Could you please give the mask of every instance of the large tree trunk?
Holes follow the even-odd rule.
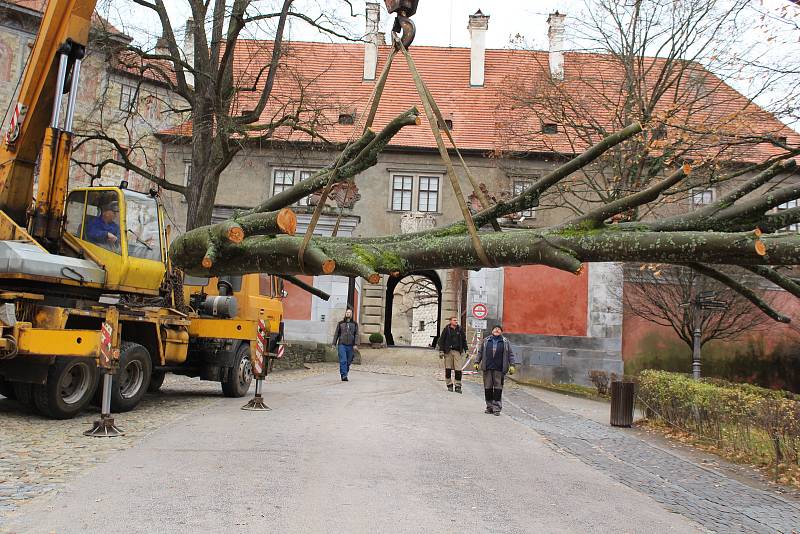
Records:
[[[769,213],[778,203],[800,196],[800,188],[784,188],[775,194],[735,203],[756,187],[745,187],[734,200],[730,195],[705,211],[649,222],[615,224],[615,216],[654,200],[681,181],[692,171],[686,164],[665,179],[645,189],[609,203],[582,216],[550,228],[478,233],[492,266],[544,265],[579,275],[586,262],[630,262],[687,265],[730,286],[775,319],[786,320],[750,291],[706,264],[723,264],[743,266],[800,296],[800,288],[768,265],[793,265],[800,262],[800,238],[795,232],[764,235],[760,228],[774,222]],[[417,122],[416,109],[396,117],[380,134],[367,133],[342,153],[336,175],[332,169],[326,169],[241,216],[221,224],[197,229],[175,240],[170,251],[173,262],[191,275],[210,276],[253,273],[360,276],[374,283],[384,274],[401,275],[423,270],[457,268],[478,269],[488,266],[481,260],[463,223],[413,234],[364,238],[312,237],[303,252],[303,238],[294,237],[294,215],[284,207],[333,180],[348,179],[377,162],[378,153],[403,126]],[[531,207],[543,192],[642,130],[636,123],[613,134],[540,179],[514,199],[486,209],[474,218],[481,223]],[[793,159],[774,164],[751,180],[762,183],[795,167]],[[793,212],[783,223],[800,222],[800,212]]]

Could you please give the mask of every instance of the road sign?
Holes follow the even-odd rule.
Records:
[[[475,319],[486,319],[488,315],[488,309],[486,305],[482,303],[478,303],[473,306],[472,310],[472,314]]]
[[[482,330],[487,328],[487,320],[485,319],[470,319],[470,327],[476,330]]]

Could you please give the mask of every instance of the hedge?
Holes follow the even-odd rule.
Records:
[[[715,441],[717,446],[743,452],[764,462],[775,463],[800,463],[800,397],[790,392],[766,389],[754,385],[733,383],[718,379],[693,380],[689,375],[661,371],[645,370],[639,376],[638,399],[649,417],[662,420],[670,425],[700,437]]]

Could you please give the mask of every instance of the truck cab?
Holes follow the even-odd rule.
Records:
[[[163,212],[154,196],[115,187],[93,187],[73,190],[67,197],[66,205],[65,240],[82,251],[91,259],[103,267],[106,272],[105,288],[112,291],[158,294],[166,273],[166,244]]]

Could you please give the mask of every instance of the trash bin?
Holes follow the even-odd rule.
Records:
[[[634,404],[635,382],[612,381],[611,386],[611,411],[610,422],[611,426],[624,427],[631,427],[633,422]]]

